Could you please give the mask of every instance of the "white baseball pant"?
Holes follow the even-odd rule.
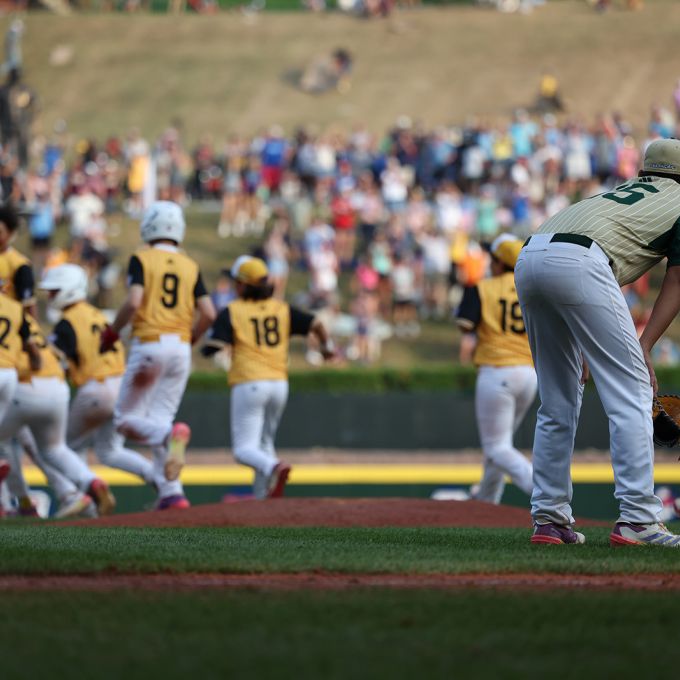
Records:
[[[39,451],[33,435],[28,427],[24,426],[20,429],[15,438],[1,445],[0,454],[8,458],[11,466],[11,472],[7,479],[7,484],[12,495],[20,498],[29,496],[30,490],[22,471],[22,458],[24,451],[38,468],[45,474],[48,484],[55,494],[59,503],[79,493],[77,486],[57,469],[46,461]]]
[[[168,456],[167,441],[188,380],[191,367],[191,344],[182,341],[179,335],[163,335],[158,342],[144,343],[134,340],[129,351],[127,366],[114,411],[114,423],[117,431],[126,437],[151,447],[153,455],[153,479],[157,485],[160,498],[184,494],[180,480],[168,481],[164,475],[164,467]]]
[[[66,445],[65,440],[69,398],[69,389],[64,381],[55,377],[44,378],[35,376],[30,383],[19,383],[16,388],[12,402],[0,424],[0,441],[6,440],[18,434],[22,427],[27,426],[35,438],[37,450],[46,463],[72,481],[82,491],[86,491],[95,478],[94,474],[80,457]]]
[[[284,380],[264,380],[241,383],[231,388],[231,434],[233,454],[237,462],[255,469],[253,492],[256,498],[264,498],[267,494],[267,482],[274,468],[279,463],[274,444],[275,435],[288,398],[288,382]]]
[[[537,373],[540,401],[533,452],[534,488],[532,499],[532,516],[537,523],[573,524],[574,520],[571,507],[572,491],[570,468],[583,391],[580,380],[584,355],[609,422],[611,457],[615,480],[615,494],[620,506],[619,521],[644,524],[657,522],[662,503],[654,494],[654,451],[651,412],[653,395],[649,377],[630,312],[604,252],[594,243],[588,248],[572,243],[550,243],[551,234],[536,234],[521,251],[515,270],[516,285]]]
[[[505,487],[505,476],[508,475],[516,486],[530,496],[533,488],[531,462],[513,446],[513,436],[535,398],[537,382],[536,374],[532,366],[481,366],[477,375],[475,402],[477,422],[484,458],[484,472],[478,491],[475,495],[475,499],[499,504]]]
[[[123,470],[139,476],[148,483],[155,483],[152,463],[140,454],[125,447],[125,437],[117,431],[113,421],[114,407],[120,391],[123,376],[111,376],[102,381],[91,380],[80,387],[71,402],[67,430],[67,440],[69,447],[78,452],[91,444],[99,461],[106,466]]]

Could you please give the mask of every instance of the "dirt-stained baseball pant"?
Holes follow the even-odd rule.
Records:
[[[157,485],[160,498],[184,494],[180,480],[168,481],[164,475],[164,467],[168,456],[167,441],[188,380],[191,367],[191,348],[189,343],[182,341],[179,335],[162,335],[158,342],[142,343],[134,339],[129,351],[127,366],[114,411],[114,423],[118,432],[134,441],[150,446],[153,454],[153,479]]]
[[[34,377],[31,382],[18,384],[11,402],[0,425],[0,441],[6,440],[18,434],[22,427],[27,426],[35,438],[35,444],[40,455],[47,463],[73,482],[82,491],[86,491],[95,478],[94,474],[75,452],[68,448],[65,441],[69,399],[69,389],[65,382],[55,377]]]
[[[533,490],[532,467],[528,459],[513,446],[513,435],[533,402],[536,394],[537,379],[533,366],[481,366],[478,372],[475,397],[476,417],[484,458],[484,472],[478,491],[475,495],[476,499],[499,504],[505,485],[505,475],[509,476],[515,485],[530,496]]]
[[[571,507],[572,489],[570,470],[577,424],[582,401],[583,387],[580,383],[583,352],[609,422],[611,454],[615,480],[615,494],[620,506],[620,522],[648,524],[657,522],[662,502],[654,495],[653,480],[654,452],[651,413],[653,395],[649,377],[631,315],[604,252],[594,242],[589,249],[573,243],[550,242],[552,234],[536,234],[521,251],[515,270],[516,286],[537,373],[540,402],[533,452],[534,490],[532,497],[532,516],[537,523],[573,524],[574,520]]]
[[[79,453],[88,446],[92,446],[99,461],[104,465],[132,473],[151,483],[155,482],[152,463],[140,454],[125,447],[125,437],[117,432],[113,420],[114,409],[120,390],[123,376],[111,376],[102,381],[90,380],[79,388],[70,405],[67,432],[67,440],[69,447]]]
[[[288,394],[288,382],[283,380],[264,380],[241,383],[231,388],[231,434],[233,454],[237,462],[255,469],[253,492],[256,498],[264,498],[267,494],[267,482],[274,468],[279,461],[275,451],[274,440],[279,423],[287,402]]]

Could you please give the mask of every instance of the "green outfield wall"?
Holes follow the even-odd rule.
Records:
[[[474,392],[470,391],[455,391],[366,393],[292,393],[278,432],[277,445],[283,448],[306,448],[311,447],[406,450],[423,449],[446,450],[479,447],[474,410]],[[185,395],[178,417],[192,425],[192,446],[199,448],[229,447],[229,394],[224,391],[190,391]],[[594,448],[608,449],[608,426],[599,399],[594,391],[586,391],[576,441],[576,449]],[[533,408],[517,432],[515,443],[518,448],[531,448],[537,408]]]

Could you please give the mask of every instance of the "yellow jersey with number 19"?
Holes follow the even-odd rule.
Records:
[[[199,267],[188,255],[174,248],[157,246],[139,249],[133,257],[141,266],[141,280],[131,279],[130,283],[141,283],[144,288],[144,298],[141,306],[137,311],[133,320],[132,335],[143,342],[156,342],[163,334],[178,334],[184,342],[190,342],[194,316],[197,285],[200,279]]]
[[[501,275],[482,280],[477,285],[481,306],[481,318],[477,329],[477,344],[473,358],[475,365],[509,366],[516,365],[533,365],[532,358],[514,282],[514,272],[507,272]]]
[[[228,381],[230,385],[259,380],[286,380],[288,375],[288,357],[290,330],[290,308],[288,304],[276,299],[271,298],[259,301],[238,299],[228,305],[233,335],[233,345],[232,362]]]

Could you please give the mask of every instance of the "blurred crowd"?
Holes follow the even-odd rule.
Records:
[[[291,272],[305,278],[304,291],[295,286],[296,302],[323,313],[338,335],[347,337],[347,357],[368,363],[379,358],[382,341],[391,335],[417,338],[423,319],[447,320],[464,290],[486,274],[489,244],[499,233],[509,232],[525,239],[548,217],[578,199],[604,191],[636,175],[642,150],[654,139],[680,134],[680,86],[675,95],[676,110],[654,105],[644,135],[637,135],[621,113],[604,114],[589,122],[563,113],[517,111],[507,120],[469,119],[466,124],[428,129],[404,116],[380,136],[359,125],[349,132],[300,129],[288,135],[276,124],[248,138],[232,134],[223,144],[206,135],[191,149],[185,144],[180,125],[170,126],[152,143],[135,130],[104,140],[81,139],[72,143],[64,125],[58,125],[50,137],[33,139],[26,168],[7,146],[0,157],[1,198],[14,200],[26,214],[36,270],[60,258],[82,263],[91,271],[99,289],[99,304],[104,306],[119,277],[119,264],[108,243],[111,216],[121,211],[135,217],[156,197],[182,203],[207,202],[215,208],[217,234],[224,239],[248,237],[268,263],[279,296],[284,296]],[[51,239],[59,223],[69,230],[69,248],[54,251]],[[629,291],[631,309],[644,302],[644,290]],[[222,300],[230,299],[226,279],[215,294]]]

